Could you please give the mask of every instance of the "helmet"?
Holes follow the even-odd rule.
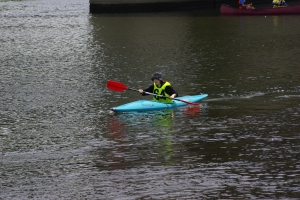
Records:
[[[162,81],[163,81],[163,78],[161,73],[160,72],[156,72],[152,75],[154,76],[150,79],[153,81],[155,79]]]

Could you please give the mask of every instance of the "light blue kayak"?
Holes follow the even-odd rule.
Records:
[[[157,110],[174,108],[189,105],[185,103],[177,100],[173,100],[173,103],[164,103],[151,100],[139,100],[137,101],[136,101],[125,104],[115,107],[111,108],[112,111],[117,112],[124,112],[143,111],[148,111]],[[209,95],[207,94],[198,94],[200,95],[186,96],[178,97],[175,99],[183,100],[189,102],[197,102],[207,97]]]

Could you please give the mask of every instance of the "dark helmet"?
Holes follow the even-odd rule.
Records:
[[[156,72],[152,75],[154,76],[150,79],[153,81],[155,79],[162,81],[163,81],[163,78],[161,73],[160,72]]]

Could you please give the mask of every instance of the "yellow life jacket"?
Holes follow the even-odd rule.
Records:
[[[282,4],[286,1],[283,0],[273,0],[273,4]]]
[[[164,96],[167,96],[165,97],[153,96],[153,100],[156,101],[158,101],[166,103],[170,103],[174,102],[169,98],[165,98],[168,97],[170,97],[170,95],[165,92],[165,88],[168,86],[172,86],[171,85],[169,82],[165,82],[161,87],[158,87],[154,82],[154,89],[153,93]]]

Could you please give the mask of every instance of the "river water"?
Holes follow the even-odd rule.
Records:
[[[300,142],[300,72],[299,68],[300,42],[300,16],[220,16],[218,10],[200,10],[185,12],[89,15],[89,1],[77,0],[66,0],[14,1],[0,0],[0,60],[0,199],[279,199],[298,199],[300,195]],[[113,113],[109,108],[140,99],[151,99],[133,91],[117,92],[109,90],[105,86],[109,79],[121,82],[132,89],[144,88],[151,84],[150,77],[159,70],[181,95],[205,93],[210,96],[201,102],[201,108],[185,107],[171,110],[137,113]]]

